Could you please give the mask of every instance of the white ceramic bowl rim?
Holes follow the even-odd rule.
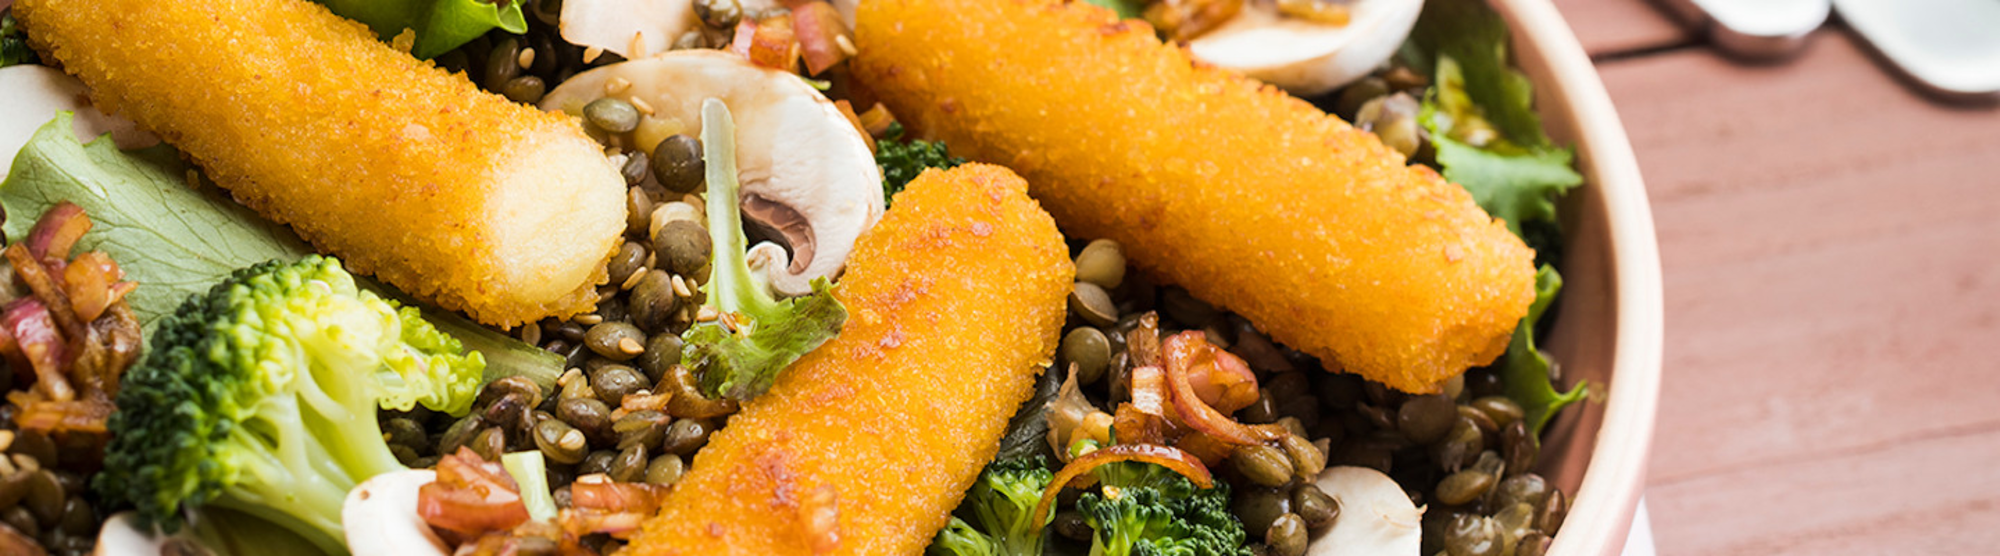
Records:
[[[1537,84],[1538,103],[1554,133],[1575,142],[1580,169],[1601,199],[1608,246],[1609,295],[1615,304],[1609,389],[1603,384],[1592,403],[1604,403],[1601,426],[1579,432],[1581,445],[1590,447],[1589,464],[1574,495],[1569,514],[1553,543],[1552,556],[1617,555],[1622,551],[1644,485],[1647,459],[1654,427],[1663,347],[1663,311],[1661,269],[1651,213],[1640,173],[1627,136],[1593,64],[1554,5],[1547,0],[1489,0],[1510,23],[1516,60]]]

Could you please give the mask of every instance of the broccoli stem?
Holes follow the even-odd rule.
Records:
[[[425,320],[441,331],[457,339],[467,350],[480,352],[487,364],[482,377],[482,384],[514,376],[520,376],[529,379],[546,391],[556,391],[556,381],[566,368],[566,359],[560,355],[540,348],[473,322],[455,312],[440,309],[418,302],[411,296],[397,289],[364,276],[354,276],[355,281],[359,287],[409,306],[419,307]]]
[[[518,376],[529,379],[547,392],[555,392],[557,379],[565,369],[566,359],[561,355],[524,342],[475,323],[453,312],[420,305],[423,309],[424,318],[440,330],[458,340],[469,350],[478,352],[484,357],[486,364],[481,383],[485,384],[509,377]]]
[[[367,423],[343,417],[331,419],[319,414],[320,408],[339,410],[313,401],[303,408],[296,397],[267,398],[258,416],[229,431],[230,443],[237,445],[269,445],[279,448],[264,455],[238,451],[232,455],[248,460],[235,462],[238,469],[256,480],[235,481],[211,504],[255,515],[292,530],[330,554],[345,554],[344,530],[339,520],[347,493],[356,485],[354,477],[369,477],[379,473],[404,469],[387,449],[370,407],[365,411]],[[312,431],[334,431],[343,440],[330,450]],[[325,392],[302,392],[301,398],[324,396]]]

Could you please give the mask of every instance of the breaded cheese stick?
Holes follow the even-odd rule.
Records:
[[[1074,274],[1063,240],[1052,220],[1026,194],[1026,183],[1005,168],[972,163],[949,171],[928,171],[912,182],[876,227],[861,237],[835,292],[851,315],[840,334],[784,371],[767,393],[746,403],[710,441],[627,552],[638,555],[919,554],[944,525],[966,489],[995,454],[1008,419],[1031,394],[1035,376],[1054,354]]]
[[[1392,387],[1411,392],[1435,392],[1442,380],[1498,357],[1534,297],[1532,251],[1479,208],[1469,194],[1425,167],[1411,165],[1371,135],[1284,93],[1222,70],[1195,66],[1182,48],[1161,44],[1142,21],[1119,22],[1110,12],[1083,3],[1056,0],[868,0],[858,8],[856,75],[913,129],[946,142],[956,154],[1013,168],[1029,180],[1036,196],[1069,234],[1120,241],[1136,264],[1204,299],[1247,317],[1276,339]]]
[[[236,199],[275,221],[289,224],[314,245],[341,257],[350,269],[375,276],[422,299],[490,324],[504,325],[590,310],[625,222],[624,181],[573,120],[509,102],[379,42],[367,28],[303,0],[207,0],[186,3],[143,0],[21,0],[13,7],[36,48],[88,85],[96,105],[129,118],[184,151]]]

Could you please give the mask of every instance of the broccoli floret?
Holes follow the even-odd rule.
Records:
[[[348,490],[376,474],[404,469],[389,449],[377,420],[377,407],[407,407],[420,403],[439,411],[464,413],[476,393],[485,362],[477,352],[463,355],[457,341],[436,331],[414,311],[362,290],[334,259],[310,256],[295,263],[269,262],[239,270],[203,295],[192,296],[155,331],[147,358],[126,374],[108,425],[112,438],[93,488],[113,504],[135,506],[143,524],[157,523],[170,532],[181,528],[183,511],[209,506],[233,509],[264,518],[292,530],[332,553],[342,553],[341,508]]]
[[[1242,524],[1228,511],[1229,493],[1226,483],[1217,483],[1214,488],[1201,489],[1185,478],[1156,465],[1122,461],[1105,467],[1120,466],[1118,470],[1098,474],[1103,484],[1102,493],[1090,492],[1079,497],[1077,508],[1094,532],[1091,556],[1249,556]],[[1159,468],[1155,470],[1134,469],[1141,466]],[[1138,483],[1119,483],[1129,479]]]
[[[683,361],[700,376],[700,386],[706,395],[747,401],[767,390],[785,367],[839,333],[848,315],[823,278],[813,281],[813,293],[803,297],[780,300],[774,298],[760,276],[749,268],[740,212],[733,121],[724,103],[711,97],[703,102],[701,139],[706,167],[708,228],[713,248],[710,279],[704,287],[707,304],[725,317],[693,326],[684,333]]]
[[[904,139],[905,131],[900,123],[894,123],[877,143],[876,160],[882,169],[885,200],[890,200],[927,168],[949,169],[966,163],[967,159],[951,156],[944,142]]]
[[[927,552],[933,556],[1034,556],[1042,554],[1042,532],[1053,519],[1053,511],[1039,523],[1033,522],[1032,515],[1042,495],[1054,478],[1041,455],[995,462],[985,469],[969,491],[957,513],[969,513],[978,524],[969,523],[956,515],[934,541]]]

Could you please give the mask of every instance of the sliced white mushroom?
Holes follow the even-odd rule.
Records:
[[[1424,509],[1416,508],[1400,485],[1384,474],[1371,468],[1343,466],[1326,468],[1315,482],[1320,489],[1336,500],[1341,511],[1331,527],[1311,537],[1306,556],[1418,556],[1421,549],[1421,523]]]
[[[173,537],[160,534],[157,530],[141,529],[137,524],[137,516],[135,512],[125,511],[113,515],[105,521],[101,527],[95,546],[92,552],[93,556],[125,556],[142,555],[147,556],[163,554],[167,544]]]
[[[783,239],[784,245],[764,241],[749,249],[751,270],[763,275],[774,292],[794,296],[810,293],[812,279],[837,277],[858,236],[877,221],[885,207],[880,173],[863,135],[833,103],[795,74],[756,66],[735,55],[710,50],[685,50],[601,67],[574,76],[544,97],[541,108],[579,114],[586,103],[608,96],[633,101],[652,113],[645,118],[667,120],[687,135],[699,134],[701,101],[717,97],[727,104],[737,121],[737,160],[741,181],[740,201],[747,223]]]
[[[122,148],[139,148],[157,144],[160,140],[152,134],[138,129],[132,122],[123,118],[104,114],[91,105],[82,82],[56,69],[38,65],[17,65],[0,68],[0,91],[6,91],[7,102],[0,103],[0,178],[4,178],[16,154],[40,128],[49,122],[60,111],[74,111],[73,130],[80,141],[89,141],[109,132],[115,143]]]
[[[426,469],[412,469],[381,474],[367,480],[350,491],[342,507],[342,522],[349,550],[354,554],[392,554],[410,556],[444,556],[452,552],[418,513],[418,492],[421,487],[436,480],[435,471]]]
[[[1368,74],[1397,51],[1411,30],[1422,6],[1422,0],[1357,0],[1348,5],[1350,17],[1345,25],[1328,24],[1284,15],[1278,9],[1276,0],[1246,0],[1238,16],[1188,43],[1191,53],[1202,61],[1239,72],[1302,96],[1322,94]]]
[[[701,28],[701,23],[693,8],[693,0],[564,0],[559,17],[559,32],[566,41],[586,48],[595,47],[631,59],[667,52],[678,38],[687,32]],[[744,14],[755,13],[777,6],[775,0],[737,0]]]

